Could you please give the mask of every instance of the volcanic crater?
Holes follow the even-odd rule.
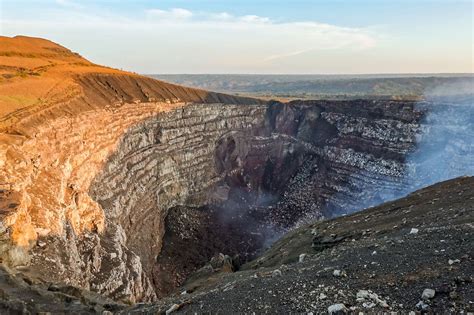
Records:
[[[2,92],[21,93],[30,101],[4,107],[2,119],[0,181],[1,234],[0,253],[4,264],[25,274],[94,291],[120,302],[151,302],[173,293],[194,273],[209,262],[217,254],[222,253],[232,258],[234,271],[255,257],[286,232],[317,219],[336,217],[363,208],[368,200],[374,205],[385,201],[385,191],[404,192],[410,184],[405,181],[407,157],[415,151],[423,129],[425,112],[413,101],[375,100],[270,102],[193,89],[95,65],[64,48],[46,40],[22,37],[2,38]],[[26,66],[18,70],[6,65],[10,58],[16,58]],[[24,89],[41,81],[35,90]],[[26,69],[32,73],[25,75],[16,74]]]
[[[240,105],[220,103],[187,105],[143,120],[128,128],[89,186],[87,194],[103,211],[103,229],[100,234],[94,229],[78,234],[70,222],[65,222],[65,237],[46,236],[45,245],[32,248],[32,270],[62,282],[66,276],[76,286],[90,285],[90,289],[119,300],[152,301],[172,292],[191,274],[220,252],[238,257],[243,262],[250,259],[285,232],[305,220],[339,215],[338,210],[348,208],[371,189],[371,197],[377,199],[374,187],[404,190],[402,178],[405,157],[413,148],[421,114],[414,110],[414,103],[370,101],[330,102],[302,102]],[[69,184],[73,201],[76,205],[81,203],[80,194]],[[51,259],[58,263],[51,265]]]

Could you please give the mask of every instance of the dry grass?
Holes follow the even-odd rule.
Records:
[[[75,77],[82,74],[93,73],[126,73],[122,71],[96,65],[83,58],[77,54],[59,45],[47,40],[37,38],[18,36],[12,38],[0,36],[0,128],[8,126],[15,122],[17,114],[37,110],[42,107],[47,107],[60,101],[64,101],[79,94],[80,90],[75,82]]]

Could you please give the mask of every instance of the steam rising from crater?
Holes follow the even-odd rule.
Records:
[[[407,179],[412,189],[417,189],[423,187],[442,181],[461,176],[470,175],[474,175],[474,109],[472,95],[470,99],[447,107],[442,104],[438,105],[433,108],[427,108],[428,113],[424,121],[423,132],[416,151],[408,158],[407,169]],[[426,104],[420,104],[420,107],[426,107]]]
[[[424,116],[420,123],[420,128],[416,141],[416,147],[407,157],[405,161],[405,169],[403,175],[398,180],[400,187],[370,187],[362,194],[366,197],[360,200],[351,207],[344,209],[337,209],[336,214],[346,214],[402,197],[414,191],[433,184],[461,176],[474,176],[474,80],[467,79],[466,81],[455,84],[445,84],[425,92],[424,99],[415,106],[417,110],[424,112]],[[358,186],[353,181],[352,186]],[[361,172],[360,177],[365,175]]]

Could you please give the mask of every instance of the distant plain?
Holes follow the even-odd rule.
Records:
[[[361,98],[394,99],[412,99],[419,100],[432,97],[473,94],[474,88],[474,74],[375,74],[353,75],[274,75],[244,74],[151,74],[150,76],[157,79],[188,86],[221,92],[284,101],[296,99],[348,99]]]

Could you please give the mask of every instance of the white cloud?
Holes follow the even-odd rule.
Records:
[[[266,17],[255,15],[234,16],[226,12],[215,13],[203,12],[191,12],[187,10],[175,8],[170,10],[153,9],[146,12],[150,15],[158,16],[164,19],[149,20],[148,28],[164,26],[171,32],[175,31],[185,33],[187,29],[191,33],[202,31],[199,37],[204,38],[220,37],[224,33],[224,40],[233,40],[240,45],[249,45],[255,55],[260,57],[255,60],[270,62],[279,59],[294,57],[312,51],[334,49],[351,49],[358,50],[371,48],[376,46],[376,36],[367,29],[351,28],[309,21],[305,22],[278,22]],[[220,43],[211,39],[210,43]],[[220,49],[214,47],[211,49]]]
[[[177,19],[189,19],[194,16],[194,22],[219,21],[223,21],[237,23],[237,22],[254,24],[269,23],[271,22],[270,18],[253,15],[234,16],[226,12],[215,13],[203,12],[193,12],[186,9],[180,8],[173,8],[168,10],[158,9],[149,9],[145,11],[148,17],[154,18],[157,17],[170,20]],[[59,0],[62,1],[67,1],[65,0]]]
[[[268,62],[275,61],[273,60],[279,59],[296,56],[312,51],[314,49],[306,49],[302,50],[295,51],[279,54],[271,55],[263,59],[263,61]]]
[[[147,10],[146,12],[149,16],[153,17],[157,17],[167,19],[185,19],[190,18],[194,15],[191,11],[181,8],[173,8],[169,10],[153,9]]]
[[[210,14],[210,17],[215,19],[218,20],[230,20],[234,17],[232,15],[226,12],[219,12],[221,13]]]
[[[254,23],[269,23],[270,21],[270,19],[266,17],[262,17],[255,15],[245,15],[240,18],[243,22]]]

